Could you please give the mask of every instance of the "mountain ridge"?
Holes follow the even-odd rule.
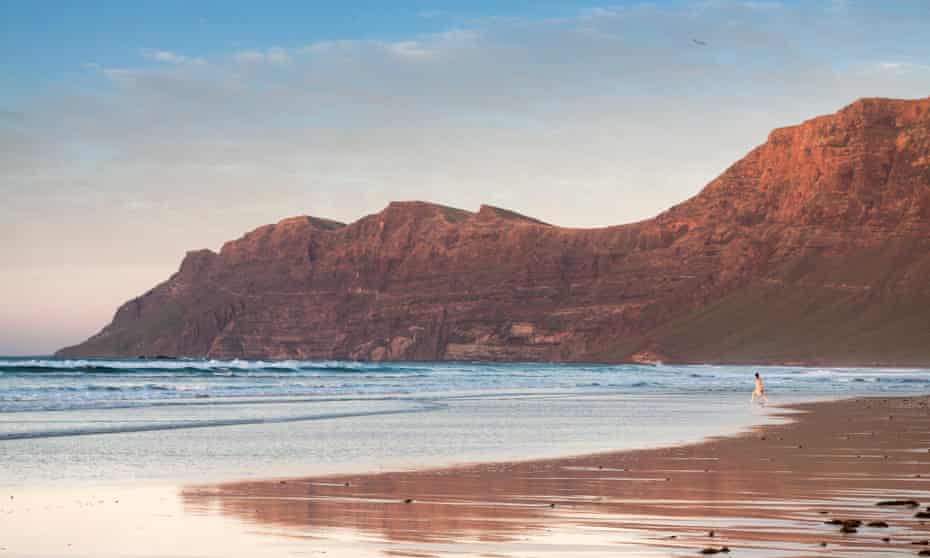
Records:
[[[693,196],[648,220],[591,229],[563,228],[487,204],[473,212],[425,202],[392,202],[383,210],[347,224],[310,216],[291,217],[253,230],[219,249],[188,252],[174,276],[119,308],[112,323],[82,344],[60,350],[58,356],[121,356],[161,355],[221,358],[335,358],[373,360],[500,360],[624,362],[630,361],[873,364],[917,365],[930,363],[930,145],[930,98],[907,101],[866,97],[834,113],[771,131],[767,139]]]

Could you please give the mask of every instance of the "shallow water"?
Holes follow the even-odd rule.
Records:
[[[0,485],[98,484],[164,480],[182,482],[427,467],[466,462],[537,458],[696,441],[710,435],[732,433],[771,419],[763,409],[748,405],[753,370],[760,370],[773,403],[859,395],[923,393],[929,390],[930,374],[919,369],[813,369],[778,367],[421,363],[273,362],[179,360],[143,361],[24,359],[0,358]]]
[[[440,394],[559,391],[575,393],[680,394],[741,393],[752,390],[752,370],[762,371],[768,390],[782,395],[823,396],[918,392],[930,384],[930,370],[914,369],[760,367],[728,366],[675,366],[459,363],[388,363],[281,361],[148,360],[73,360],[0,357],[0,412],[145,407],[167,402],[191,404],[197,399],[233,399],[247,397],[313,397],[404,396]]]

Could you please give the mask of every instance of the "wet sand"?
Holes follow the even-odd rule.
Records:
[[[729,548],[731,556],[911,556],[930,547],[920,543],[930,539],[930,520],[914,516],[930,506],[930,397],[872,398],[796,405],[781,410],[790,422],[759,427],[740,436],[712,439],[696,445],[513,463],[480,464],[444,469],[296,479],[280,479],[188,487],[181,492],[185,513],[236,520],[251,534],[258,533],[313,555],[340,556],[633,556],[695,556],[703,549]],[[913,499],[921,506],[876,506],[880,500]],[[831,520],[861,520],[855,532],[845,533]]]

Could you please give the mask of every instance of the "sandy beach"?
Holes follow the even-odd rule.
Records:
[[[330,556],[382,555],[403,556],[534,556],[609,555],[680,556],[729,550],[733,556],[861,556],[914,555],[927,548],[930,526],[918,514],[930,508],[930,411],[927,396],[859,399],[795,405],[781,411],[793,421],[753,428],[741,436],[712,439],[694,445],[515,463],[496,463],[431,470],[189,486],[182,491],[186,513],[237,520],[245,530],[300,543],[309,552],[325,552]],[[914,500],[920,504],[877,506],[885,500]],[[848,520],[862,523],[845,531],[839,523]]]

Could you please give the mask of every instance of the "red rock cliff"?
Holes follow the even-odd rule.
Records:
[[[223,246],[219,254],[206,250],[188,253],[175,276],[119,308],[112,323],[84,343],[61,350],[59,356],[116,356],[161,355],[222,358],[571,361],[788,362],[851,364],[930,364],[930,100],[863,99],[834,114],[773,131],[767,140],[689,200],[644,222],[598,229],[565,229],[489,205],[472,212],[421,202],[400,202],[348,225],[311,217],[297,217],[259,228]]]

